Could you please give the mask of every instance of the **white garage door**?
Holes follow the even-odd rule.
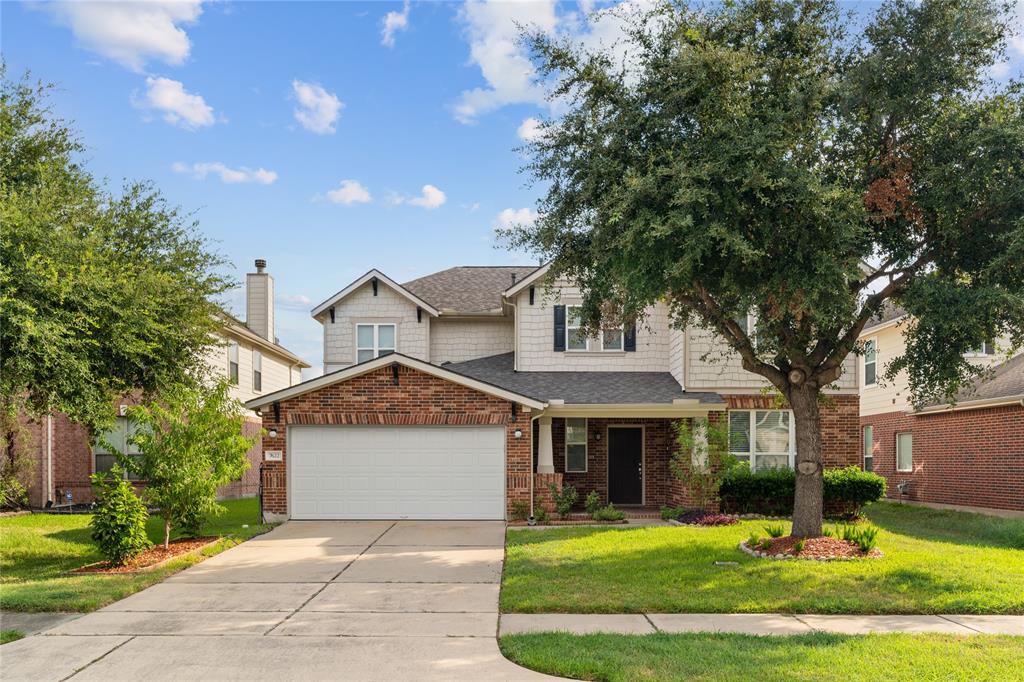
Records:
[[[291,517],[298,519],[504,519],[504,427],[357,426],[291,426],[288,447]]]

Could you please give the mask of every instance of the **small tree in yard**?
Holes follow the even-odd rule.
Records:
[[[716,333],[749,371],[770,382],[794,412],[796,441],[796,483],[793,536],[819,536],[822,529],[823,473],[820,403],[823,390],[838,381],[864,327],[889,302],[904,307],[915,321],[906,331],[906,351],[888,366],[889,376],[907,369],[914,403],[950,399],[979,372],[963,355],[980,342],[1005,335],[1018,348],[1024,339],[1024,85],[1018,81],[994,82],[990,76],[1010,36],[1008,6],[995,0],[889,0],[863,22],[850,21],[831,0],[742,0],[696,7],[669,1],[611,22],[625,31],[620,42],[596,47],[541,31],[526,35],[544,85],[549,85],[561,116],[541,125],[527,169],[546,189],[535,221],[509,231],[510,243],[550,258],[549,279],[564,277],[580,287],[585,331],[597,332],[602,322],[639,321],[653,303],[666,302],[678,327],[692,323]]]
[[[147,509],[128,481],[124,479],[123,470],[116,465],[109,472],[92,474],[91,479],[97,502],[90,521],[91,535],[104,557],[113,565],[122,565],[151,546],[146,530],[146,524],[149,517]]]
[[[716,500],[719,490],[728,471],[738,463],[736,457],[730,454],[728,429],[725,425],[705,420],[697,421],[691,428],[686,421],[680,420],[675,426],[678,449],[674,452],[670,462],[671,471],[687,490],[694,508],[705,510],[710,503]]]
[[[164,546],[168,546],[172,528],[180,528],[193,537],[199,534],[206,519],[225,510],[216,500],[217,488],[240,477],[249,467],[247,453],[257,439],[243,435],[244,413],[239,402],[230,397],[228,382],[222,381],[210,387],[184,387],[170,392],[160,401],[130,408],[129,415],[136,431],[131,437],[142,457],[130,459],[122,457],[126,465],[146,483],[145,499],[159,509],[164,522]]]

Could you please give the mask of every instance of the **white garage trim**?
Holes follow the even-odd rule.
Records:
[[[455,426],[408,425],[293,425],[287,428],[287,489],[289,517],[295,519],[504,519],[506,494],[506,430],[504,426],[480,425]]]

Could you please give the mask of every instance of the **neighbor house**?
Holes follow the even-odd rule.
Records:
[[[502,519],[547,496],[549,483],[574,485],[582,497],[595,490],[604,502],[651,512],[661,505],[683,505],[686,495],[670,472],[669,459],[676,448],[673,423],[714,414],[728,420],[733,453],[757,468],[794,465],[795,447],[793,419],[759,377],[743,371],[737,358],[715,334],[699,327],[673,328],[667,305],[653,305],[639,324],[611,325],[592,338],[580,331],[580,291],[563,281],[549,281],[546,267],[485,267],[455,267],[400,284],[376,269],[364,274],[312,310],[313,317],[323,326],[324,376],[252,399],[246,405],[263,415],[265,464],[264,505],[269,517],[307,519]],[[857,372],[852,357],[823,411],[824,459],[827,467],[859,463]]]
[[[911,402],[907,372],[900,372],[892,381],[884,378],[889,364],[905,352],[904,331],[913,320],[899,307],[889,306],[861,332],[864,352],[859,359],[861,421],[863,466],[888,478],[888,497],[939,506],[1024,511],[1024,355],[1007,358],[1004,340],[982,342],[966,359],[987,370],[985,374],[959,393],[953,406],[943,401],[915,407]]]
[[[256,271],[246,276],[246,319],[244,323],[224,312],[219,337],[220,343],[209,348],[205,360],[213,376],[227,377],[232,384],[232,395],[242,402],[301,383],[301,369],[311,365],[279,344],[275,336],[274,280],[266,270],[266,261],[256,260]],[[130,454],[133,446],[128,439],[130,423],[125,414],[136,398],[127,395],[116,402],[117,415],[113,430],[94,439],[86,427],[73,422],[64,414],[56,413],[27,424],[29,453],[32,463],[28,488],[30,505],[34,507],[93,501],[90,474],[109,470],[115,464],[116,455],[100,442],[104,440]],[[222,488],[221,497],[250,496],[258,493],[259,467],[262,460],[262,443],[258,440],[248,454],[251,466],[242,479]],[[248,410],[244,430],[247,435],[258,436],[261,427],[259,417]]]

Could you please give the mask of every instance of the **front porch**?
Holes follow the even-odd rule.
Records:
[[[676,419],[660,417],[555,417],[543,415],[534,420],[533,431],[535,486],[536,501],[552,512],[554,507],[548,484],[574,486],[579,494],[575,510],[582,510],[586,496],[594,490],[599,495],[602,505],[611,503],[634,519],[660,518],[660,507],[664,505],[675,506],[683,503],[684,492],[671,471],[669,463],[677,448],[674,426]]]

